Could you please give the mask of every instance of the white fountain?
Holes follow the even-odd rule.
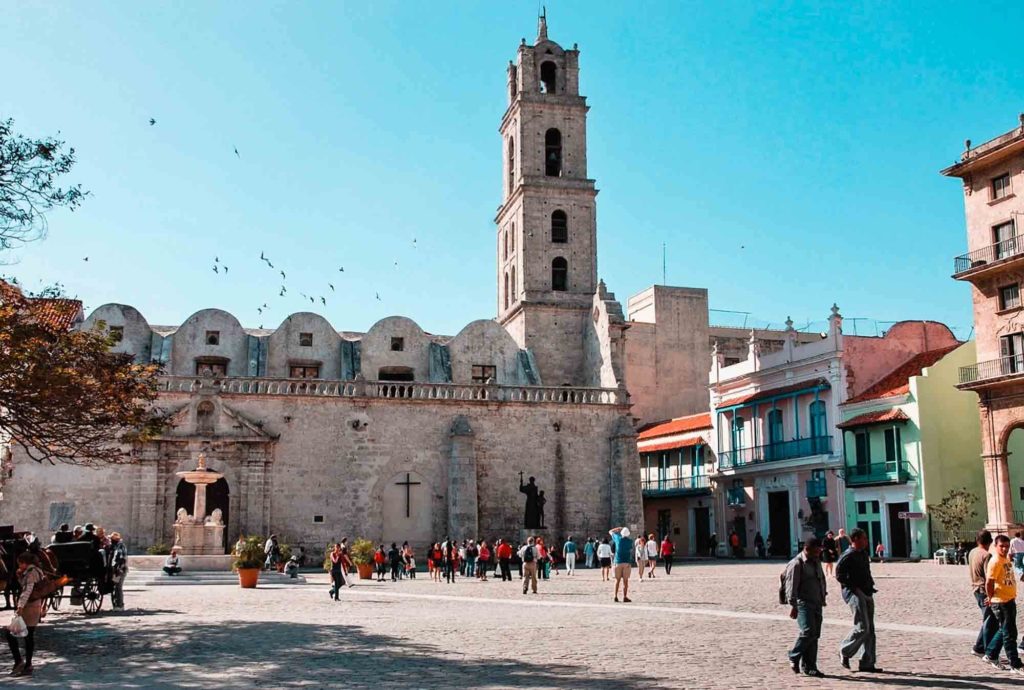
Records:
[[[193,512],[190,516],[185,508],[179,508],[174,525],[175,537],[175,545],[182,555],[224,555],[223,537],[224,527],[221,511],[216,508],[208,518],[206,514],[206,494],[207,486],[221,479],[224,475],[206,468],[206,455],[200,452],[195,470],[179,472],[176,474],[195,487]]]

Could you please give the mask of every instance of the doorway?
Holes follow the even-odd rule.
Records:
[[[671,509],[660,509],[657,513],[657,533],[659,541],[664,539],[669,536],[671,529]]]
[[[791,530],[789,491],[768,492],[768,538],[771,542],[771,547],[769,551],[769,556],[790,558]]]
[[[214,509],[220,509],[225,527],[223,534],[223,544],[226,554],[228,545],[229,525],[229,508],[230,502],[229,485],[223,477],[213,483],[208,485],[206,491],[206,514],[211,515]],[[184,508],[189,514],[193,513],[195,496],[195,486],[183,479],[177,484],[175,504],[175,514],[178,509]]]
[[[694,529],[694,536],[696,551],[693,555],[715,555],[711,553],[710,534],[710,509],[707,507],[698,507],[693,509]]]
[[[889,556],[895,558],[908,558],[910,554],[910,539],[909,520],[899,518],[899,512],[909,512],[909,502],[886,504],[887,509],[890,534],[890,551]]]

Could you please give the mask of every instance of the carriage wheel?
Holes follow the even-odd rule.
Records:
[[[54,611],[58,610],[60,606],[63,592],[63,588],[56,590],[50,595],[49,601],[49,608]]]
[[[83,599],[82,603],[84,611],[88,614],[96,614],[102,606],[103,596],[99,589],[98,584],[94,581],[90,581],[82,587],[82,595]]]

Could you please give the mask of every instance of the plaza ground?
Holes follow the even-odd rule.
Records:
[[[988,667],[969,654],[979,617],[970,592],[966,568],[925,563],[875,565],[880,675],[857,674],[840,668],[836,650],[852,619],[832,580],[823,628],[819,666],[829,677],[822,681],[792,674],[784,656],[796,633],[787,609],[777,604],[778,576],[783,563],[717,562],[677,565],[671,576],[632,582],[632,604],[613,603],[611,584],[601,582],[596,571],[581,571],[572,579],[563,574],[541,583],[540,594],[523,596],[520,582],[460,580],[452,585],[421,579],[396,583],[361,582],[343,592],[340,603],[329,601],[327,575],[311,573],[307,585],[242,590],[233,586],[133,586],[130,576],[125,611],[87,617],[78,609],[50,614],[39,629],[35,677],[9,682],[48,688],[247,688],[251,687],[508,688],[590,688],[600,690],[635,690],[655,688],[1003,688],[1024,687],[1024,679]]]

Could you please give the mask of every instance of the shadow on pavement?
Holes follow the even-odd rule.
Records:
[[[976,679],[934,674],[927,674],[896,672],[886,672],[879,674],[836,675],[831,677],[842,681],[858,683],[865,683],[871,686],[882,684],[892,686],[981,690],[997,690],[996,686],[986,684],[981,680],[990,680],[998,683],[1000,687],[1022,685],[1022,681],[1006,672],[999,679],[985,677]]]

